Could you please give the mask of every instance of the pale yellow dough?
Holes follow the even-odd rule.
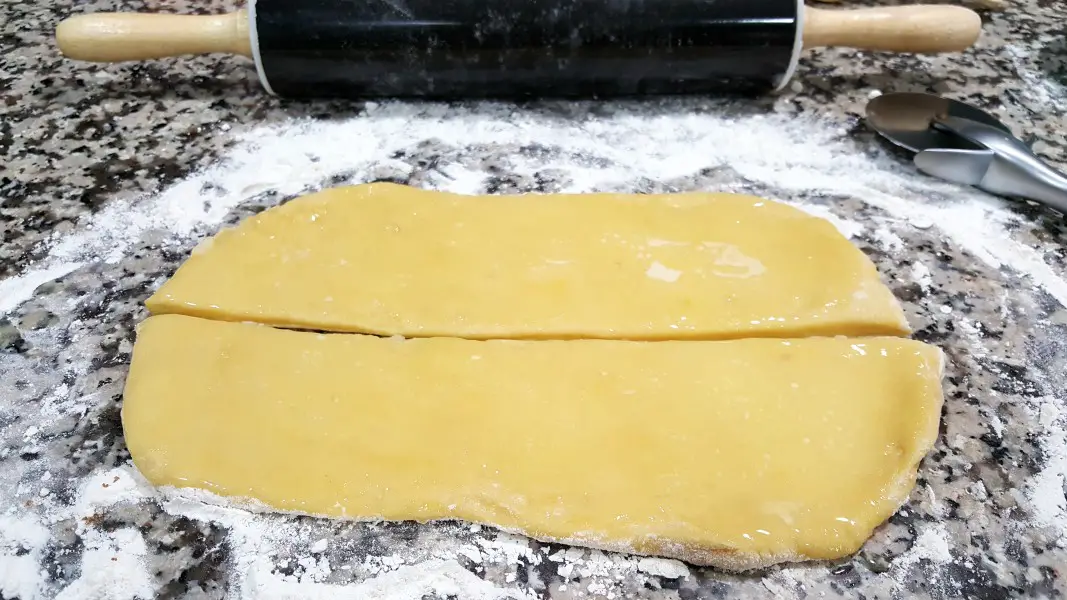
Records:
[[[705,193],[661,195],[588,194],[578,195],[462,196],[390,184],[371,184],[330,189],[267,211],[221,233],[194,254],[146,304],[153,314],[180,313],[227,321],[251,321],[287,327],[416,337],[515,338],[709,339],[822,335],[900,335],[909,331],[904,315],[870,261],[828,222],[786,205],[747,196]]]
[[[678,558],[740,570],[790,559],[829,559],[852,554],[908,496],[920,461],[938,436],[941,354],[936,347],[901,338],[756,339],[721,342],[531,341],[475,341],[449,338],[402,340],[360,335],[320,334],[170,315],[150,317],[139,329],[122,412],[126,441],[137,467],[154,485],[203,488],[223,496],[251,498],[279,510],[357,519],[430,520],[454,518],[493,525],[541,539]]]

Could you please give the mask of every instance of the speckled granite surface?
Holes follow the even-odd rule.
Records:
[[[882,223],[907,251],[893,251],[868,230],[856,242],[872,256],[905,306],[919,338],[940,345],[949,354],[942,436],[923,466],[912,500],[854,557],[834,563],[737,576],[695,568],[686,578],[619,576],[611,586],[595,581],[595,569],[560,572],[556,546],[495,565],[465,560],[465,568],[496,583],[520,586],[539,597],[591,596],[668,598],[839,597],[999,598],[1067,596],[1067,545],[1062,524],[1036,523],[1021,493],[1035,475],[1053,467],[1054,447],[1035,433],[1067,409],[1063,389],[1048,375],[1067,371],[1067,312],[1058,300],[1026,283],[1009,268],[993,268],[929,228],[891,219],[859,198],[812,195],[801,200],[832,205],[834,212],[852,221]],[[116,587],[110,597],[225,597],[242,565],[229,527],[164,511],[156,502],[123,500],[79,516],[63,508],[76,503],[87,478],[128,461],[119,418],[122,386],[144,298],[187,256],[196,239],[167,240],[149,231],[117,261],[94,260],[36,289],[31,298],[0,318],[0,515],[0,552],[0,597],[52,597],[75,581],[86,582],[89,552],[101,547],[94,535],[130,529],[139,533],[146,547],[139,556],[151,577],[140,591]],[[108,207],[158,191],[217,160],[243,131],[295,117],[334,120],[361,114],[362,106],[343,102],[287,103],[263,95],[246,61],[215,57],[107,67],[73,64],[57,56],[49,34],[60,17],[92,10],[147,9],[212,12],[231,8],[220,3],[58,2],[0,4],[0,225],[0,280],[15,276],[47,255],[56,237],[84,229],[87,219]],[[1024,0],[1009,12],[986,15],[985,37],[974,51],[951,57],[891,57],[837,50],[809,52],[789,92],[718,109],[747,114],[813,115],[837,122],[859,149],[874,141],[857,119],[872,90],[926,90],[962,98],[1000,114],[1037,152],[1062,168],[1067,162],[1067,104],[1047,86],[1067,84],[1067,6],[1058,0]],[[464,544],[496,535],[449,524],[431,526],[352,524],[273,518],[280,531],[300,531],[292,547],[272,557],[279,573],[300,575],[310,568],[296,560],[313,540],[329,537],[330,572],[316,580],[345,585],[367,574],[339,565],[360,563],[385,551],[416,554],[419,546],[447,538]],[[486,192],[549,190],[560,184],[548,171],[535,176],[507,170],[508,144],[461,147],[437,140],[413,145],[395,156],[391,178],[421,185],[429,171],[459,162],[484,164]],[[1067,234],[1061,214],[1019,203],[1011,208],[1021,219],[1010,235],[1029,246],[1061,279],[1067,272]],[[671,181],[634,180],[632,191],[730,188],[764,194],[791,195],[722,169],[699,169]],[[547,119],[575,119],[622,110],[641,112],[705,110],[685,102],[614,105],[541,103],[524,108]],[[14,516],[38,515],[45,538],[12,534]],[[282,200],[263,193],[231,212],[228,222]],[[912,277],[919,264],[930,267],[928,284]],[[1054,482],[1047,497],[1054,508],[1064,495]],[[920,538],[936,529],[936,544]]]

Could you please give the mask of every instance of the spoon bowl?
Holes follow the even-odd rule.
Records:
[[[947,133],[932,126],[935,121],[949,117],[960,117],[995,127],[1011,135],[1010,130],[1001,122],[984,111],[962,102],[930,94],[905,92],[885,94],[871,100],[866,107],[866,120],[873,129],[893,144],[913,153],[935,148],[974,150],[981,147],[961,137]]]
[[[867,108],[867,122],[879,134],[894,145],[914,153],[913,162],[921,172],[952,182],[974,186],[989,193],[1007,197],[1019,197],[1041,202],[1067,215],[1067,176],[1041,160],[1001,122],[984,111],[960,101],[919,93],[891,93],[872,99]]]

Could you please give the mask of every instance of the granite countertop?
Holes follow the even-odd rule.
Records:
[[[1045,159],[1067,168],[1067,5],[1057,0],[1013,0],[1007,11],[985,14],[985,34],[976,48],[958,56],[892,56],[835,49],[808,51],[791,86],[782,94],[744,101],[698,99],[571,103],[410,105],[280,101],[263,93],[247,60],[219,56],[107,66],[78,64],[59,58],[50,35],[59,18],[92,10],[164,10],[213,13],[233,8],[221,2],[50,1],[1,4],[0,199],[0,598],[98,598],[345,597],[498,597],[502,588],[535,597],[748,598],[762,597],[987,598],[1067,596],[1067,501],[1064,496],[1067,347],[1067,233],[1062,216],[1045,208],[929,184],[797,192],[784,179],[651,147],[648,155],[675,166],[669,177],[638,172],[611,185],[631,191],[731,189],[804,201],[854,226],[853,239],[872,258],[906,308],[917,338],[943,347],[949,359],[941,434],[909,501],[855,556],[831,564],[791,565],[743,575],[543,544],[460,524],[356,524],[274,515],[254,516],[158,496],[130,469],[120,421],[123,384],[144,300],[183,261],[197,241],[222,226],[315,186],[383,178],[424,186],[447,184],[485,192],[559,190],[632,158],[593,151],[567,152],[553,139],[514,142],[505,138],[451,139],[441,124],[517,121],[567,137],[570,127],[646,127],[652,141],[659,123],[690,116],[693,123],[736,123],[737,142],[789,122],[821,123],[835,135],[810,142],[853,150],[848,165],[891,164],[907,183],[921,178],[880,146],[859,119],[866,101],[878,92],[923,90],[965,99],[998,114]],[[304,183],[289,187],[265,172],[260,188],[216,167],[220,158],[254,165],[273,146],[261,126],[291,127],[295,119],[351,132],[354,157],[363,146],[371,156],[345,162],[315,155],[299,170]],[[928,201],[945,211],[922,219],[894,213],[897,194]],[[433,559],[440,586],[414,582],[402,567]],[[861,169],[853,175],[864,186],[875,176]],[[988,215],[971,223],[950,215]]]

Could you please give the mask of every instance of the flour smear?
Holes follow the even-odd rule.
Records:
[[[869,236],[887,253],[907,253],[906,243],[891,228],[911,228],[948,242],[993,267],[1010,272],[1062,305],[1067,304],[1067,282],[1019,232],[1025,224],[1004,200],[919,175],[910,166],[876,148],[859,144],[845,132],[846,123],[788,114],[734,114],[736,105],[668,101],[658,105],[565,116],[543,109],[524,109],[492,104],[468,108],[391,103],[371,106],[364,115],[330,122],[293,122],[246,133],[218,164],[152,196],[110,204],[66,234],[50,240],[45,259],[0,284],[0,313],[13,312],[42,283],[97,262],[119,262],[149,233],[175,245],[211,234],[234,208],[268,191],[283,198],[339,181],[354,183],[378,177],[407,176],[414,168],[402,155],[428,143],[450,157],[438,169],[423,169],[421,185],[461,193],[481,193],[495,170],[484,163],[486,146],[503,147],[509,175],[534,179],[547,172],[564,192],[646,189],[670,191],[720,169],[732,170],[731,182],[752,182],[772,198],[789,202],[833,221],[847,236]],[[488,537],[439,536],[416,548],[393,548],[355,563],[330,558],[335,546],[292,517],[259,514],[203,498],[161,494],[124,466],[80,481],[72,500],[53,500],[44,475],[0,474],[0,484],[40,500],[34,509],[0,505],[0,597],[44,598],[49,585],[45,554],[49,527],[70,520],[78,524],[109,507],[157,503],[169,514],[226,527],[230,552],[228,586],[238,597],[273,600],[286,598],[418,600],[429,594],[481,600],[530,597],[530,583],[519,580],[518,567],[537,567],[561,578],[551,592],[574,597],[615,598],[625,594],[621,581],[637,585],[690,580],[689,568],[675,561],[620,556],[575,548],[548,553],[532,549],[524,539],[501,534]],[[156,584],[148,570],[144,535],[133,527],[100,532],[81,523],[72,534],[82,536],[81,575],[59,594],[65,599],[152,597]],[[1021,499],[1051,529],[1064,528],[1067,512],[1056,497],[1064,478],[1063,420],[1052,397],[1036,404],[1051,460]],[[66,415],[82,415],[105,398],[73,395],[60,386],[42,401],[40,415],[26,415],[19,423],[24,452],[35,452],[45,443],[38,432]],[[943,527],[926,524],[916,544],[885,576],[902,578],[918,565],[951,561]],[[763,587],[785,598],[806,586],[802,570],[784,569],[764,578]],[[870,220],[852,220],[835,211],[833,203],[809,201],[813,196],[858,198],[875,209]],[[908,271],[923,290],[934,285],[930,267],[916,261]],[[498,586],[471,572],[484,573],[497,568]],[[88,370],[88,358],[70,368],[78,376]],[[78,339],[55,340],[55,353]]]
[[[409,171],[410,166],[388,158],[430,139],[458,149],[505,144],[517,149],[510,161],[513,173],[554,170],[566,174],[570,182],[558,191],[577,192],[623,189],[643,180],[658,182],[676,180],[713,167],[729,167],[744,178],[781,189],[787,202],[792,191],[856,196],[896,217],[918,224],[934,223],[960,247],[994,266],[1007,266],[1026,276],[1062,303],[1067,305],[1067,282],[1043,261],[1039,253],[1006,233],[1021,221],[1003,201],[962,187],[924,177],[899,160],[856,144],[839,128],[816,119],[786,115],[759,115],[724,118],[710,104],[706,110],[671,110],[669,103],[658,116],[620,109],[615,115],[572,120],[533,111],[490,105],[469,109],[388,104],[372,107],[365,116],[337,122],[301,122],[259,129],[245,135],[218,165],[172,186],[159,195],[112,203],[71,233],[53,238],[47,258],[13,278],[0,282],[0,310],[9,311],[31,294],[36,285],[95,260],[118,261],[148,231],[165,231],[176,238],[202,234],[221,221],[232,208],[267,190],[286,196],[322,186],[331,176],[349,176],[352,183],[374,172]],[[479,193],[488,177],[484,165],[459,163],[447,166],[430,182],[434,188],[459,193]],[[548,148],[552,155],[519,152],[520,148]]]

